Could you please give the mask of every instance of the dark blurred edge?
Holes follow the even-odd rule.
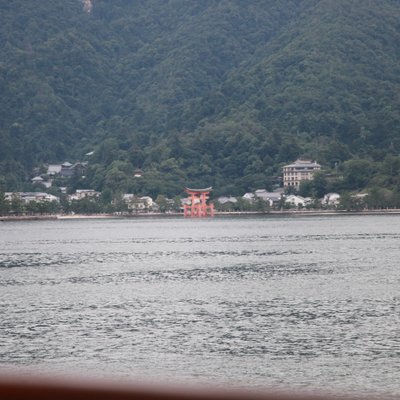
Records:
[[[334,396],[330,395],[297,393],[267,393],[238,390],[217,390],[182,387],[177,388],[158,386],[128,385],[124,383],[119,384],[115,382],[111,383],[103,381],[62,380],[56,379],[14,377],[6,376],[0,378],[0,400],[46,400],[51,399],[64,400],[78,400],[82,399],[99,400],[124,400],[130,399],[153,400],[275,400],[329,400],[340,399],[351,400],[366,399],[366,396],[346,396],[340,395]],[[376,400],[379,398],[371,396],[367,400]]]

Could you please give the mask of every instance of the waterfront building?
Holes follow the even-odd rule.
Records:
[[[255,191],[255,198],[261,199],[267,203],[271,206],[275,204],[279,203],[282,197],[282,193],[280,192],[268,192],[267,190],[263,189],[259,189]]]
[[[292,205],[290,206],[301,207],[305,207],[306,205],[311,203],[312,199],[308,197],[305,198],[301,196],[295,195],[290,195],[285,198],[285,203]]]
[[[339,205],[341,196],[337,193],[328,193],[326,194],[325,194],[321,202],[322,204],[330,206],[335,206]]]
[[[4,196],[5,200],[12,202],[10,201],[12,201],[14,197],[20,200],[23,204],[27,204],[33,201],[38,202],[58,202],[60,201],[59,197],[55,196],[54,195],[42,192],[5,192]]]
[[[73,194],[69,195],[68,200],[69,198],[69,201],[77,200],[81,200],[85,198],[96,198],[100,196],[102,194],[92,189],[79,189]]]

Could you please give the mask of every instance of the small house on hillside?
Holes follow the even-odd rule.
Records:
[[[44,180],[41,176],[35,176],[35,177],[31,179],[31,182],[34,184],[41,184],[45,181]]]
[[[75,175],[78,176],[82,176],[84,175],[86,170],[87,162],[77,162],[73,164],[69,163],[70,162],[65,162],[61,167],[60,175],[64,177],[71,177]]]
[[[46,188],[50,188],[52,185],[52,179],[45,179],[41,176],[35,176],[35,177],[31,179],[32,184],[34,185],[38,185],[43,186]]]
[[[60,175],[64,177],[71,177],[73,174],[73,170],[71,169],[72,165],[72,164],[68,162],[64,162],[61,166]]]
[[[143,171],[141,169],[137,168],[136,170],[135,168],[134,174],[134,178],[141,178],[143,175]]]
[[[47,168],[47,175],[52,176],[59,175],[63,177],[69,178],[75,175],[80,176],[84,176],[88,162],[77,162],[73,164],[67,161],[62,164],[49,164]]]
[[[56,175],[60,173],[62,167],[61,164],[49,164],[47,168],[47,175],[52,176]]]

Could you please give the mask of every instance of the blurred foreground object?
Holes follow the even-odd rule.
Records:
[[[51,399],[64,400],[79,400],[83,399],[98,400],[126,400],[130,399],[153,400],[275,400],[324,400],[345,399],[349,400],[366,399],[365,396],[328,395],[283,393],[264,393],[252,391],[236,390],[213,390],[183,387],[179,388],[143,385],[136,386],[123,383],[109,382],[94,380],[90,381],[50,379],[29,377],[2,376],[0,380],[0,400],[46,400]],[[368,397],[369,400],[378,399],[383,397]]]

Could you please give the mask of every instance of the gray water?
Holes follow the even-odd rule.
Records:
[[[261,218],[237,218],[198,220],[176,219],[74,220],[35,222],[0,223],[0,370],[26,373],[81,374],[139,380],[210,384],[230,387],[312,389],[334,392],[381,393],[400,396],[400,216],[342,216],[336,217]]]

